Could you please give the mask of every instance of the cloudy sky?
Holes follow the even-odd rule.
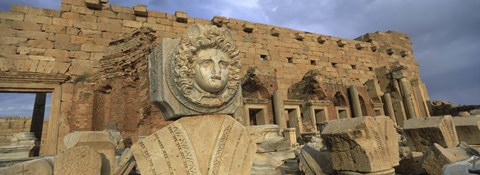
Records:
[[[210,19],[216,15],[291,28],[311,32],[352,39],[369,32],[392,30],[405,33],[413,40],[414,56],[420,64],[421,79],[426,83],[431,99],[449,101],[455,104],[480,104],[480,0],[464,0],[460,1],[448,0],[354,0],[216,0],[110,0],[110,4],[122,5],[131,7],[136,4],[146,4],[148,10],[152,10],[173,13],[177,10],[186,11],[190,16]],[[59,0],[2,0],[0,4],[0,10],[7,10],[11,4],[21,4],[54,9],[59,9],[60,4]],[[6,102],[0,101],[0,112]]]

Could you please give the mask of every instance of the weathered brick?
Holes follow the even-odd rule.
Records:
[[[1,37],[0,38],[0,44],[8,45],[15,44],[19,44],[19,43],[27,41],[27,38],[13,37],[9,37],[3,36]]]
[[[84,6],[80,6],[72,5],[71,10],[73,12],[79,13],[82,14],[92,15],[94,14],[94,10],[88,8]]]
[[[16,12],[2,12],[4,11],[0,12],[0,19],[6,19],[20,21],[24,20],[25,13],[24,15],[24,13]]]
[[[25,31],[19,30],[21,31],[16,31],[16,36],[19,37],[31,39],[44,40],[48,39],[47,38],[47,33],[40,31],[33,31],[23,30]]]
[[[16,52],[17,54],[26,55],[43,55],[45,53],[45,49],[40,48],[28,47],[18,47]]]
[[[98,23],[119,23],[119,24],[123,23],[123,20],[116,19],[103,17],[98,17]]]
[[[91,15],[80,15],[79,18],[80,21],[93,22],[97,22],[97,16]]]
[[[48,56],[49,56],[57,58],[68,58],[69,56],[69,51],[56,49],[47,49],[46,51],[45,49],[45,54],[43,55]]]
[[[74,21],[69,19],[57,18],[53,18],[52,23],[54,25],[65,26],[69,27],[73,26]]]
[[[67,31],[66,33],[70,35],[79,35],[80,33],[80,29],[73,27],[66,27]]]
[[[85,0],[85,3],[88,8],[94,9],[98,10],[102,8],[102,4],[101,4],[100,0]]]
[[[95,15],[101,17],[112,18],[116,19],[117,17],[117,13],[114,12],[109,10],[103,10],[99,11],[95,11]]]
[[[98,29],[99,31],[116,32],[121,32],[122,30],[122,24],[120,23],[98,23]]]
[[[76,44],[66,43],[55,43],[54,48],[57,49],[72,51],[79,51],[80,49],[80,45]]]
[[[123,26],[135,28],[139,28],[143,26],[143,23],[141,22],[136,21],[124,20],[123,25]]]
[[[173,25],[173,21],[168,19],[162,18],[157,18],[157,23],[165,25],[172,26]]]
[[[92,37],[92,38],[99,37],[97,38],[101,37],[102,33],[103,32],[95,30],[81,29],[79,33],[77,33],[81,36]]]
[[[27,44],[25,45],[29,47],[42,48],[49,49],[53,48],[53,43],[51,41],[45,40],[28,40]]]
[[[9,28],[0,28],[0,36],[7,36],[14,37],[16,32],[16,30]]]
[[[165,31],[166,27],[165,29],[165,25],[159,24],[145,23],[144,26],[149,27],[156,31]]]
[[[67,4],[61,4],[60,11],[63,12],[67,12],[71,11],[71,5]]]
[[[13,21],[12,20],[4,19],[0,19],[0,28],[12,28],[13,24]]]
[[[148,16],[151,17],[166,18],[166,13],[162,12],[154,11],[148,11]]]
[[[82,0],[62,0],[61,3],[64,4],[68,4],[73,5],[82,6],[86,5],[83,3],[86,1]]]
[[[126,13],[118,13],[117,17],[118,19],[129,20],[135,20],[135,16],[134,14]]]
[[[104,53],[102,52],[98,53],[91,53],[90,58],[90,60],[97,61],[98,61],[103,58]]]
[[[140,4],[139,5],[135,5],[133,8],[134,12],[135,15],[140,16],[144,16],[144,17],[148,16],[147,8],[146,5]]]
[[[42,24],[42,29],[40,30],[50,33],[66,33],[66,28],[65,26],[61,26],[53,25],[44,24],[43,26]]]
[[[11,26],[15,29],[28,30],[34,31],[39,30],[41,29],[41,25],[31,22],[17,21],[13,21],[13,26]]]
[[[0,53],[15,54],[16,52],[17,47],[16,46],[6,45],[0,45]]]
[[[81,51],[70,51],[69,54],[68,58],[69,56],[69,58],[78,59],[82,59],[86,60],[90,58],[90,53]]]
[[[73,24],[73,27],[76,27],[82,29],[89,29],[93,30],[97,29],[97,23],[93,22],[76,21],[75,21]]]
[[[23,21],[30,22],[45,24],[52,24],[52,17],[43,16],[35,14],[26,14],[25,16],[25,20]]]
[[[21,12],[27,14],[32,14],[44,16],[51,17],[60,17],[60,11],[56,10],[39,8],[29,6],[19,5],[12,5],[10,9],[13,12]]]
[[[56,33],[55,38],[56,43],[70,43],[71,37],[71,35],[65,34],[57,34]]]
[[[134,14],[134,12],[132,8],[120,6],[112,5],[111,6],[112,11],[120,13],[123,13]]]
[[[82,44],[81,47],[81,51],[90,52],[103,52],[105,47],[103,46],[91,44]]]
[[[65,19],[75,20],[79,19],[80,14],[79,13],[69,12],[65,12],[61,14],[61,17]]]

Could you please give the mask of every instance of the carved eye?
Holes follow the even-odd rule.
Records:
[[[201,64],[201,65],[203,68],[207,68],[212,67],[210,66],[214,63],[210,60],[205,60],[207,61],[203,61]]]
[[[228,66],[227,62],[223,61],[219,61],[221,62],[219,64],[221,68],[226,68]]]

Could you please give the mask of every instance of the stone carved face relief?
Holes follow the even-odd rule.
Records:
[[[229,72],[228,65],[228,57],[223,51],[216,49],[208,49],[204,50],[201,50],[198,54],[194,64],[194,68],[195,74],[194,76],[196,88],[200,88],[205,91],[212,93],[217,93],[221,91],[226,87],[228,79]]]
[[[210,109],[220,109],[228,105],[236,95],[239,87],[240,62],[239,57],[239,50],[232,39],[227,29],[214,26],[199,25],[195,24],[189,28],[182,37],[178,46],[173,55],[175,59],[172,59],[173,79],[175,85],[173,89],[178,89],[182,98],[177,98],[183,103],[189,105],[194,105],[201,106],[197,109],[204,109],[201,107],[207,107]]]

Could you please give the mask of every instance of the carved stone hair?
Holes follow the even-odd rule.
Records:
[[[239,50],[232,39],[229,32],[224,28],[219,28],[215,26],[208,26],[195,24],[189,28],[185,34],[181,38],[180,43],[174,54],[174,61],[173,65],[175,82],[181,91],[185,94],[190,94],[193,87],[195,71],[194,68],[194,63],[197,58],[198,51],[209,49],[217,49],[223,51],[229,58],[228,65],[229,72],[227,84],[226,88],[234,89],[238,88],[240,69]]]

